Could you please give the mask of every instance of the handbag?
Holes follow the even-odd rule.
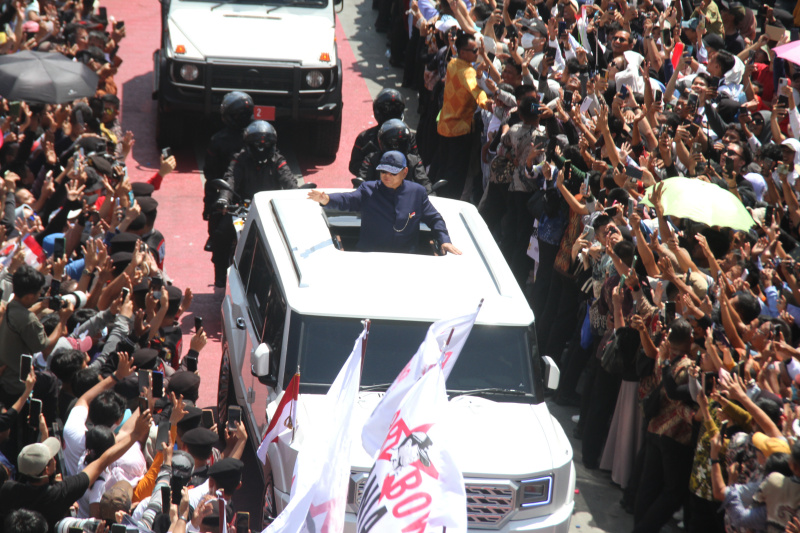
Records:
[[[497,155],[492,161],[490,165],[490,183],[506,184],[511,182],[516,166],[513,161],[507,155]]]

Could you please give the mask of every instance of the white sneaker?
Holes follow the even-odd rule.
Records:
[[[677,522],[682,522],[684,519],[684,513],[683,508],[681,508],[673,514],[673,519]]]
[[[572,422],[576,424],[578,424],[580,419],[580,415],[579,414],[577,415],[573,415],[571,418]]]

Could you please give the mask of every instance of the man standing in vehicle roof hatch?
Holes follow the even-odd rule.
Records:
[[[354,192],[328,194],[317,190],[310,191],[308,197],[324,206],[340,210],[362,212],[362,223],[357,250],[364,252],[380,252],[413,253],[418,250],[420,222],[424,222],[430,228],[436,243],[441,243],[438,252],[443,255],[450,253],[461,256],[461,251],[452,244],[444,221],[440,214],[430,202],[424,186],[405,179],[408,169],[405,155],[396,151],[389,151],[384,154],[377,168],[380,173],[380,181],[365,182]]]

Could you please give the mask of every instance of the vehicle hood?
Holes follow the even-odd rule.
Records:
[[[174,1],[169,18],[170,41],[173,48],[181,44],[185,46],[186,54],[174,56],[178,59],[211,59],[265,60],[297,62],[305,66],[320,65],[320,53],[330,53],[331,62],[322,65],[336,65],[334,36],[335,28],[331,7],[319,8],[240,5],[234,4],[224,5],[211,12],[212,3],[179,2],[177,7]],[[278,7],[269,13],[265,11]]]
[[[441,423],[445,425],[449,448],[464,476],[476,478],[518,478],[540,473],[546,473],[572,460],[572,448],[562,429],[549,412],[544,403],[535,405],[499,402],[472,396],[461,396],[450,401],[447,415]],[[354,470],[369,471],[374,461],[364,450],[361,444],[361,429],[383,393],[361,392],[353,413],[353,446],[351,452],[351,465]],[[304,394],[300,396],[297,419],[300,430],[304,429],[304,424],[314,424],[315,414],[322,412],[323,395]],[[302,433],[304,437],[308,434],[308,425]]]

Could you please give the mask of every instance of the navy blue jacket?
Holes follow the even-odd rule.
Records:
[[[390,189],[380,181],[366,181],[354,192],[329,194],[330,200],[326,207],[344,211],[361,212],[361,221],[360,237],[357,247],[358,251],[371,252],[377,251],[386,252],[412,253],[416,251],[419,241],[420,222],[424,222],[432,231],[432,236],[442,243],[451,243],[443,218],[430,202],[425,188],[417,183],[406,180],[396,189]]]

